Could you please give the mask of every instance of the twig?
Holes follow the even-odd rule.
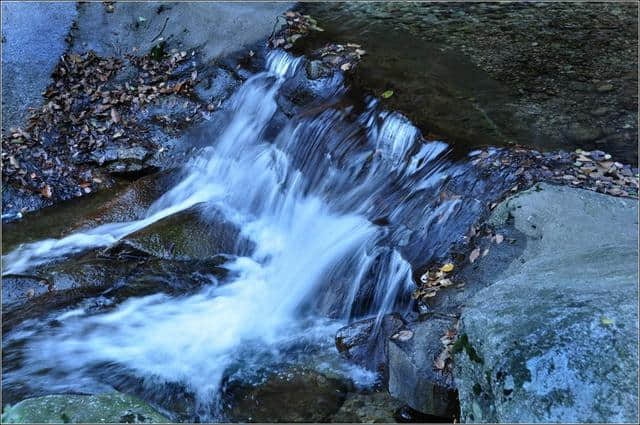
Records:
[[[165,20],[164,24],[161,30],[151,41],[152,42],[154,41],[161,36],[165,29],[169,19],[169,17],[168,16]]]

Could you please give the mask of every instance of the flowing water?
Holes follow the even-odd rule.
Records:
[[[229,102],[230,118],[223,131],[211,135],[211,144],[186,166],[186,177],[152,204],[144,218],[136,221],[106,224],[59,239],[50,239],[21,246],[3,257],[3,275],[26,273],[41,264],[62,261],[82,251],[109,246],[158,220],[198,204],[204,216],[221,212],[240,229],[241,236],[254,242],[250,253],[238,250],[223,267],[230,271],[222,284],[213,281],[196,293],[179,296],[157,294],[129,299],[98,314],[80,304],[74,309],[51,313],[50,320],[29,320],[4,335],[3,390],[33,394],[70,391],[89,392],[107,388],[122,374],[142,382],[141,396],[175,383],[193,395],[194,416],[201,420],[223,420],[225,411],[220,395],[230,375],[250,380],[256,370],[309,352],[318,357],[335,350],[332,341],[337,329],[354,318],[397,311],[409,314],[413,284],[412,270],[436,258],[445,258],[452,243],[461,239],[471,223],[481,215],[489,193],[498,193],[498,183],[483,180],[471,164],[447,159],[449,147],[441,142],[424,140],[418,130],[402,115],[382,109],[377,99],[367,98],[364,107],[324,107],[279,124],[278,101],[287,84],[304,73],[303,60],[281,52],[270,52],[265,71],[249,78]],[[340,75],[309,83],[327,99],[340,99],[346,91]],[[370,373],[335,363],[332,367],[356,380],[371,382]],[[447,198],[440,195],[446,190],[464,194]],[[158,404],[172,413],[160,394]]]

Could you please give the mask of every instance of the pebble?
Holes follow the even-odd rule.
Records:
[[[608,83],[606,84],[605,84],[598,86],[596,90],[600,93],[605,93],[613,90],[614,88],[614,86],[612,84]]]

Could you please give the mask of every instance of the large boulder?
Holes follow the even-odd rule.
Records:
[[[449,371],[437,369],[434,363],[444,348],[440,340],[454,324],[454,318],[449,316],[436,314],[427,314],[422,317],[420,321],[412,322],[408,325],[408,330],[402,331],[388,339],[388,390],[392,396],[404,402],[412,408],[422,413],[443,418],[452,418],[456,412],[456,393],[453,378]]]
[[[526,246],[521,255],[510,264],[500,280],[477,293],[467,304],[462,315],[454,369],[460,400],[461,422],[635,422],[638,418],[638,249],[637,202],[582,190],[542,184],[502,203],[490,220],[497,226],[513,226],[524,235]]]
[[[2,415],[2,423],[171,423],[168,419],[143,402],[133,397],[120,393],[108,393],[96,395],[51,395],[27,399],[20,402],[13,406],[6,406]]]

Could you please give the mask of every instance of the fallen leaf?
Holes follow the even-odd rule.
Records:
[[[52,194],[53,193],[51,188],[49,185],[45,185],[45,187],[41,190],[41,194],[46,198],[51,198]]]
[[[439,370],[444,370],[446,364],[446,360],[450,357],[449,351],[446,347],[438,356],[434,361],[434,366]]]
[[[388,90],[384,92],[383,92],[381,96],[386,99],[391,98],[389,97],[393,96],[394,92],[393,90]]]
[[[470,263],[474,263],[480,255],[480,250],[481,249],[477,248],[470,253],[469,258]]]
[[[340,69],[343,71],[347,71],[351,69],[351,63],[347,62],[340,66]]]
[[[450,263],[445,263],[440,269],[440,271],[446,273],[451,272],[454,268],[454,264]]]
[[[503,242],[504,238],[504,236],[500,234],[496,234],[495,236],[495,240],[497,244],[501,244]]]
[[[401,330],[393,336],[393,339],[396,339],[402,342],[403,342],[407,341],[413,337],[413,332],[409,330]]]
[[[614,321],[604,316],[601,316],[601,323],[604,325],[611,325],[615,322]]]
[[[118,123],[119,122],[121,118],[119,113],[115,108],[111,108],[111,116],[112,120],[114,123]]]
[[[453,284],[453,283],[450,279],[446,278],[445,279],[441,279],[439,282],[442,287],[446,287],[454,285]]]

